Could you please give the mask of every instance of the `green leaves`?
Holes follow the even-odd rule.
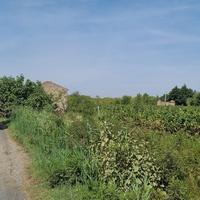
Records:
[[[30,150],[35,162],[35,170],[43,180],[46,180],[50,186],[54,188],[52,194],[61,187],[67,188],[70,186],[80,198],[75,197],[72,199],[104,199],[129,200],[136,199],[140,200],[159,199],[198,199],[200,192],[200,161],[199,157],[200,149],[199,140],[186,134],[190,131],[198,132],[200,119],[200,109],[189,107],[153,107],[109,106],[107,110],[103,110],[106,121],[99,120],[87,121],[83,118],[75,120],[70,118],[65,124],[63,117],[58,118],[45,110],[41,111],[36,111],[26,107],[19,107],[14,110],[11,120],[11,126],[15,136]],[[189,131],[180,134],[167,134],[166,130],[172,133],[177,130],[185,130]],[[55,199],[68,199],[64,194],[64,198],[52,198]],[[148,129],[153,129],[158,131],[152,131]],[[136,123],[140,128],[135,126]]]
[[[90,117],[96,113],[97,113],[95,104],[93,102],[91,97],[83,95],[81,95],[77,92],[73,94],[68,96],[68,110],[69,112],[78,113],[82,114],[84,117]]]
[[[136,106],[128,105],[124,106],[120,105],[111,105],[102,107],[102,113],[104,113],[103,119],[109,120],[118,125],[129,124],[128,126],[138,126],[147,128],[153,130],[157,130],[163,132],[173,133],[175,134],[180,131],[183,131],[188,134],[193,135],[200,135],[200,124],[199,126],[200,118],[200,107],[172,106],[174,107],[164,106]]]
[[[194,93],[194,91],[192,89],[188,88],[187,87],[185,84],[180,88],[179,88],[176,86],[171,90],[167,97],[168,101],[173,100],[176,102],[176,105],[182,105],[186,106],[187,104],[187,99],[193,97]]]
[[[52,104],[51,103],[51,99],[49,95],[45,93],[42,87],[40,82],[36,82],[36,83],[29,80],[29,79],[25,81],[25,79],[23,75],[21,75],[15,78],[11,77],[7,77],[5,76],[0,79],[0,114],[1,116],[5,116],[7,117],[11,115],[12,109],[16,106],[22,105],[23,106],[30,106],[34,108],[39,110],[43,108],[44,106]]]
[[[155,160],[148,152],[148,151],[143,144],[146,142],[134,140],[133,132],[128,132],[124,129],[118,132],[113,131],[113,127],[111,123],[104,122],[102,125],[102,130],[93,141],[91,148],[91,150],[98,161],[101,169],[101,177],[106,183],[113,182],[117,185],[118,191],[122,191],[127,192],[131,191],[132,185],[137,184],[138,186],[142,186],[144,182],[144,177],[146,177],[147,185],[157,186],[161,178],[159,168],[155,164]]]

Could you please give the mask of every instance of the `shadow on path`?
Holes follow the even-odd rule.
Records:
[[[10,121],[11,120],[8,119],[0,121],[0,130],[2,130],[7,129],[10,123]]]

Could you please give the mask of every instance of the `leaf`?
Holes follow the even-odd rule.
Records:
[[[138,172],[139,171],[139,167],[138,166],[134,166],[133,170],[134,172]]]
[[[143,156],[141,155],[136,155],[136,158],[139,160],[141,160]]]

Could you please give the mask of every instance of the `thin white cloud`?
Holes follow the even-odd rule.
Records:
[[[195,34],[190,34],[178,31],[169,32],[167,31],[155,29],[154,29],[146,31],[151,35],[155,37],[153,38],[157,38],[153,40],[155,45],[157,42],[157,46],[159,43],[160,45],[167,44],[187,43],[193,43],[195,44],[200,43],[200,36]]]

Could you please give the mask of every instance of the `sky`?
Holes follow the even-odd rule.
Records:
[[[51,81],[69,89],[69,94],[79,91],[80,94],[94,97],[98,96],[102,97],[121,97],[125,95],[135,96],[140,93],[141,94],[147,93],[152,96],[160,96],[171,91],[176,86],[181,87],[185,84],[194,90],[200,91],[200,0],[194,0],[75,0],[0,0],[0,77],[7,76],[17,77],[23,74],[25,78],[34,81]]]

